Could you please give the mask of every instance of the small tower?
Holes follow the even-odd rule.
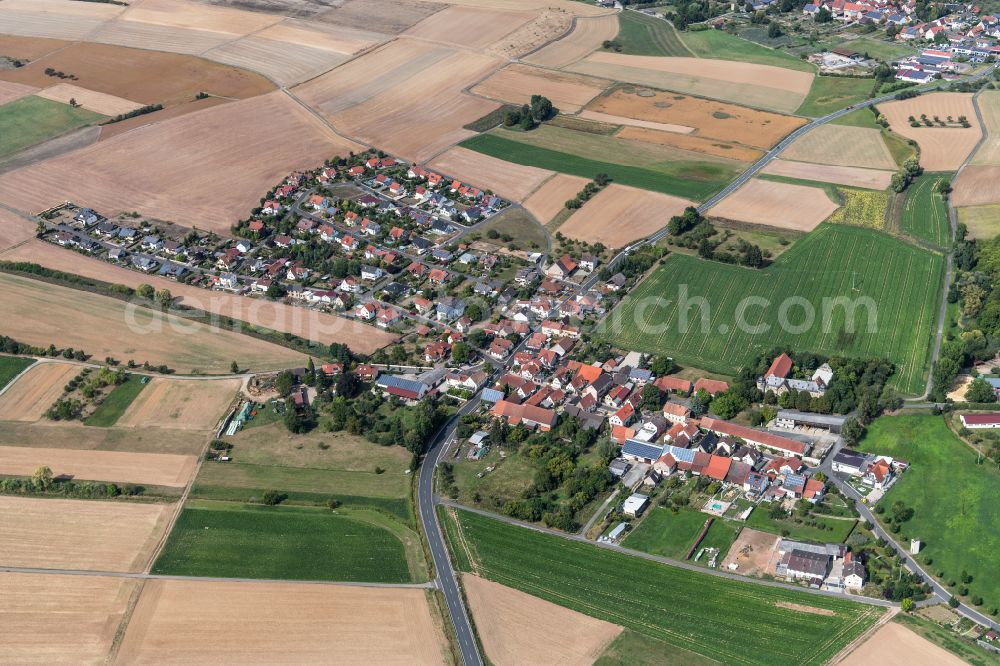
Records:
[[[914,555],[919,554],[921,546],[921,541],[916,538],[912,538],[910,545],[910,553]]]

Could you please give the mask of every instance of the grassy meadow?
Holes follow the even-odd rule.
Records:
[[[7,157],[27,148],[70,131],[106,119],[103,115],[78,107],[34,96],[21,98],[0,106],[0,158]]]
[[[121,416],[146,386],[143,382],[143,377],[136,375],[128,375],[127,380],[113,389],[98,407],[84,422],[87,426],[106,427],[113,426]]]
[[[792,590],[772,588],[689,571],[506,524],[477,514],[440,509],[457,565],[465,572],[474,569],[478,575],[557,604],[621,626],[642,635],[726,664],[823,664],[871,625],[883,610],[837,598],[815,596]],[[798,604],[821,612],[801,612],[778,604]]]
[[[693,52],[696,57],[739,61],[786,68],[794,70],[813,73],[817,70],[811,63],[785,52],[769,48],[727,33],[721,30],[707,29],[699,31],[689,31],[680,33],[681,39],[685,46]]]
[[[796,114],[811,117],[820,117],[836,111],[850,105],[864,100],[868,98],[874,84],[872,79],[866,79],[842,77],[816,76],[813,82],[808,95],[798,110]]]
[[[34,363],[36,359],[30,358],[7,356],[0,356],[0,389],[2,389],[18,375]]]
[[[676,514],[664,507],[655,507],[626,538],[621,544],[629,548],[678,560],[684,560],[688,550],[703,528],[705,521],[713,517],[692,508],[680,508]],[[720,562],[740,532],[740,525],[716,517],[698,548],[718,548],[720,552]],[[703,557],[699,563],[706,564],[708,559]]]
[[[793,518],[781,519],[774,519],[769,514],[767,505],[756,508],[747,519],[747,527],[753,529],[774,534],[783,535],[787,532],[788,538],[819,543],[844,543],[854,528],[857,521],[852,519],[842,519],[814,514],[807,519],[813,524],[798,522]]]
[[[668,21],[635,11],[624,11],[619,14],[619,31],[616,41],[621,45],[623,53],[631,55],[681,57],[690,57],[694,54],[684,44],[675,28]]]
[[[892,384],[903,393],[919,394],[924,387],[943,270],[942,256],[902,242],[883,233],[844,225],[823,224],[763,269],[751,269],[678,254],[671,255],[618,305],[594,333],[619,348],[671,355],[680,363],[731,376],[759,353],[779,345],[826,354],[889,358],[898,367]],[[870,299],[856,308],[853,319],[855,332],[848,330],[845,306],[834,306],[840,297]],[[706,306],[678,307],[682,294],[689,299],[704,297]],[[810,304],[815,315],[810,324],[802,301],[787,301],[794,297]],[[786,326],[778,325],[780,308],[785,307]],[[748,296],[766,300],[766,304],[745,300]],[[747,326],[737,326],[737,312]]]

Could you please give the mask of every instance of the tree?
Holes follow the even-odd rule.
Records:
[[[783,34],[780,25],[777,21],[772,20],[768,25],[768,37],[771,39],[775,39],[779,37]]]
[[[267,490],[262,497],[262,503],[269,506],[274,506],[282,502],[287,497],[282,493],[275,490]]]
[[[70,106],[76,108],[74,107],[80,106],[75,98],[71,97],[69,101]]]
[[[998,400],[990,384],[985,379],[979,378],[975,378],[969,385],[965,394],[965,401],[972,403],[992,403]]]
[[[169,290],[164,288],[158,291],[156,295],[158,302],[163,306],[169,306],[173,300],[173,296]]]
[[[155,296],[155,292],[154,288],[150,285],[144,283],[137,286],[135,291],[136,295],[140,297],[148,300],[152,300]]]
[[[723,419],[730,419],[734,417],[748,406],[747,401],[740,395],[734,392],[728,391],[727,392],[715,398],[712,402],[712,411]]]
[[[31,484],[36,490],[43,491],[47,490],[51,485],[53,481],[53,473],[49,466],[41,466],[36,468],[31,478]]]
[[[519,121],[519,126],[522,130],[527,131],[532,129],[537,125],[530,113],[526,114],[521,114]]]
[[[814,22],[821,24],[826,23],[830,23],[833,19],[831,12],[825,7],[822,7],[814,16]]]
[[[864,433],[864,427],[857,418],[851,417],[844,421],[841,433],[843,439],[848,446],[853,446],[860,440]]]
[[[533,119],[540,122],[549,118],[553,112],[553,105],[549,99],[540,95],[532,95],[530,99],[530,113]]]
[[[452,349],[452,360],[457,363],[463,364],[469,362],[470,352],[470,348],[465,342],[456,342]]]
[[[663,400],[659,389],[654,384],[650,383],[645,386],[642,391],[642,397],[641,406],[642,410],[657,411],[663,406]]]
[[[954,595],[949,598],[948,603],[949,607],[953,608],[957,608],[959,605],[959,601]]]
[[[285,296],[287,292],[283,285],[277,281],[273,281],[268,287],[264,295],[269,299],[276,300]]]
[[[282,397],[287,397],[292,391],[296,383],[295,376],[289,370],[284,370],[277,374],[275,381],[275,388]]]
[[[316,372],[314,361],[311,355],[308,359],[306,369],[306,374],[304,379],[304,383],[308,386],[311,386],[315,384],[315,380]]]
[[[239,374],[240,370],[238,363],[235,360],[231,362],[230,370],[231,374]]]

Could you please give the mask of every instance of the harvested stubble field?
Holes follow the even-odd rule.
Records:
[[[55,476],[67,476],[77,480],[97,481],[175,487],[184,487],[194,474],[197,461],[196,456],[149,453],[138,453],[13,446],[0,446],[0,474],[8,475],[29,476],[41,465],[49,466]]]
[[[404,36],[439,43],[479,50],[483,49],[500,40],[536,17],[535,12],[498,10],[482,7],[451,6],[428,17],[405,32]]]
[[[556,174],[543,184],[524,201],[524,207],[543,225],[552,220],[564,207],[565,202],[574,198],[584,187],[590,181],[585,178],[564,174]]]
[[[798,231],[811,231],[837,209],[837,203],[833,202],[822,188],[758,179],[753,179],[711,209],[711,215],[736,221]]]
[[[128,304],[119,300],[7,274],[0,274],[0,285],[5,295],[0,301],[0,316],[4,321],[3,334],[28,344],[45,347],[55,343],[80,349],[98,359],[110,356],[123,361],[133,359],[139,363],[146,361],[153,365],[163,364],[182,373],[197,370],[204,372],[227,373],[234,359],[241,367],[262,370],[281,368],[301,362],[302,355],[286,348],[254,338]],[[74,326],[67,328],[66,321],[74,321]]]
[[[680,134],[673,132],[660,131],[643,127],[627,127],[623,128],[615,134],[616,138],[643,142],[659,145],[750,163],[755,162],[763,156],[764,152],[758,149],[688,134]]]
[[[34,60],[52,52],[70,45],[68,41],[35,37],[22,37],[11,35],[0,35],[0,54],[5,56],[22,60]]]
[[[513,163],[460,147],[454,147],[430,162],[429,166],[449,176],[455,177],[484,189],[489,189],[504,197],[517,201],[522,201],[544,181],[553,175],[552,171]]]
[[[132,117],[121,121],[98,127],[98,140],[106,140],[112,137],[132,130],[141,126],[174,118],[197,111],[228,103],[229,100],[217,97],[209,97],[178,105],[168,107],[159,111]],[[87,143],[83,147],[91,144]]]
[[[1000,164],[1000,91],[992,90],[983,90],[975,101],[981,112],[985,125],[984,129],[988,134],[988,139],[982,143],[973,157],[971,164],[994,165]]]
[[[74,40],[86,39],[92,32],[103,24],[113,19],[124,11],[125,7],[108,3],[68,2],[64,0],[3,0],[3,32],[9,35]]]
[[[612,248],[620,248],[635,240],[649,235],[665,226],[669,218],[682,212],[692,202],[681,198],[615,184],[610,184],[581,207],[558,229],[566,237],[591,243],[599,243]]]
[[[4,81],[0,81],[0,105],[5,104],[14,100],[34,94],[38,91],[38,88],[18,83]]]
[[[485,50],[486,54],[504,58],[512,59],[535,50],[563,36],[571,29],[573,17],[569,11],[555,7],[545,9],[539,12],[536,17],[495,43]]]
[[[971,237],[979,239],[991,239],[1000,233],[1000,205],[991,205],[957,209],[958,218],[961,223],[965,224]]]
[[[24,67],[11,70],[0,70],[0,79],[41,87],[51,86],[53,79],[43,73],[48,67],[75,75],[79,79],[72,83],[87,89],[145,104],[159,103],[167,107],[193,101],[197,92],[206,91],[221,97],[241,99],[256,96],[274,90],[274,84],[257,74],[200,58],[183,55],[93,43],[75,43],[41,58]]]
[[[0,251],[6,250],[14,246],[31,240],[35,234],[35,226],[27,219],[5,209],[0,208]]]
[[[826,124],[814,128],[785,148],[781,155],[784,159],[830,165],[894,170],[898,167],[885,144],[879,131],[874,129],[830,124]]]
[[[621,633],[622,627],[599,620],[472,574],[464,574],[461,580],[487,657],[498,666],[516,666],[529,663],[562,664],[568,666],[591,666],[611,641]]]
[[[4,629],[3,653],[6,664],[100,664],[107,663],[116,633],[125,613],[131,596],[138,581],[112,577],[82,576],[18,573],[0,573],[0,615]]]
[[[26,211],[39,211],[66,200],[82,202],[110,216],[122,212],[137,211],[147,216],[227,234],[232,223],[247,216],[262,194],[293,170],[311,168],[333,155],[359,149],[358,145],[336,136],[314,116],[280,92],[200,111],[108,139],[85,149],[3,175],[0,179],[0,201]]]
[[[493,99],[518,105],[528,103],[532,95],[539,94],[549,98],[555,107],[565,113],[574,113],[578,111],[610,85],[610,81],[576,74],[553,71],[521,64],[512,64],[500,70],[473,88],[471,92]]]
[[[746,107],[714,100],[657,91],[644,91],[643,96],[638,95],[633,89],[619,88],[609,94],[601,96],[588,105],[588,110],[626,118],[694,128],[698,137],[707,138],[761,148],[770,148],[792,131],[806,123],[803,119],[785,115],[751,109]]]
[[[970,165],[963,169],[954,183],[954,187],[951,197],[952,206],[965,207],[995,204],[1000,203],[1000,165],[993,166],[981,165]]]
[[[774,159],[762,171],[762,173],[824,183],[833,183],[846,186],[880,190],[888,188],[894,171],[841,166],[835,166],[793,161],[784,159]]]
[[[621,116],[613,115],[597,111],[585,110],[579,114],[579,117],[600,123],[612,125],[621,125],[642,128],[658,130],[665,132],[681,134],[689,134],[695,131],[695,128],[682,125],[662,123],[646,120],[642,120]]]
[[[341,27],[370,30],[375,28],[380,32],[395,35],[403,32],[433,14],[446,8],[446,4],[424,0],[348,0],[342,3],[334,0],[336,8],[317,15],[313,20],[318,23],[330,23]]]
[[[65,363],[39,363],[29,370],[15,382],[9,386],[0,398],[0,420],[21,421],[31,422],[40,420],[45,412],[62,394],[65,384],[80,372],[81,366]]]
[[[17,446],[81,450],[156,453],[185,455],[201,453],[205,443],[204,438],[192,436],[190,431],[160,429],[151,431],[133,429],[88,427],[78,422],[69,423],[44,420],[36,423],[0,421],[0,442]]]
[[[571,71],[668,90],[672,90],[791,114],[799,107],[809,90],[813,78],[812,74],[768,65],[718,60],[646,56],[633,56],[599,51],[568,67]]]
[[[447,644],[440,621],[432,613],[424,590],[275,583],[231,583],[148,580],[123,640],[118,657],[119,663],[142,664],[240,663],[251,664],[339,662],[361,664],[446,664]],[[225,621],[224,631],[206,631],[222,617]]]
[[[39,97],[67,104],[73,100],[82,108],[107,116],[114,116],[127,113],[142,106],[142,104],[104,93],[94,91],[71,84],[62,83],[44,89],[37,93]]]
[[[208,5],[188,0],[143,0],[143,2],[135,4],[121,16],[122,20],[194,30],[243,35],[259,31],[280,21],[281,17],[234,8]]]
[[[680,362],[715,372],[732,375],[759,353],[780,344],[824,354],[843,354],[862,358],[881,357],[893,361],[897,370],[891,382],[901,393],[918,394],[924,390],[927,360],[931,345],[931,329],[936,316],[943,265],[943,257],[867,228],[824,224],[800,240],[765,269],[757,270],[717,263],[679,254],[671,255],[659,269],[632,291],[598,328],[598,335],[617,347],[672,355]],[[686,327],[679,322],[680,309],[673,303],[637,309],[651,298],[675,299],[682,285],[687,285],[689,298],[704,297],[711,307],[708,312],[693,308]],[[861,305],[853,313],[853,333],[847,329],[848,312],[835,299],[869,297],[874,303],[877,321],[872,320],[872,311]],[[806,300],[815,314],[810,323],[800,305],[785,312],[789,326],[779,328],[776,317],[780,306],[795,296]],[[740,313],[748,326],[736,325],[739,303],[748,296],[762,297],[769,304]],[[824,314],[824,303],[830,304],[829,315]],[[659,326],[651,331],[643,322]],[[747,328],[764,323],[765,329]]]
[[[582,59],[600,47],[604,41],[614,39],[619,29],[618,17],[614,14],[584,18],[578,17],[571,32],[564,37],[523,58],[525,62],[549,68],[563,68]]]
[[[73,500],[0,496],[0,562],[7,566],[133,572],[144,568],[168,524],[172,509],[171,505],[119,501]]]
[[[223,292],[215,292],[152,275],[144,274],[60,248],[50,243],[35,239],[0,254],[0,260],[38,263],[46,267],[114,284],[123,284],[133,288],[144,283],[158,289],[169,289],[182,305],[220,316],[229,317],[249,325],[292,334],[326,344],[337,342],[348,344],[353,351],[360,354],[368,354],[393,342],[397,338],[389,332],[338,316],[274,301],[249,298]],[[4,235],[4,211],[0,208],[0,241]],[[266,366],[257,366],[253,370],[272,369]]]
[[[916,140],[920,147],[920,164],[927,171],[954,171],[965,161],[980,139],[981,133],[970,93],[938,92],[904,100],[898,100],[879,105],[879,111],[886,117],[893,131],[904,137]],[[949,115],[954,119],[964,115],[971,124],[970,128],[911,127],[908,120],[909,115],[918,119],[925,113],[929,119],[938,116],[944,121]]]
[[[875,663],[900,666],[962,666],[966,663],[960,658],[905,627],[894,622],[889,622],[883,626],[839,663],[845,666],[865,666]]]
[[[462,127],[499,107],[497,103],[462,93],[463,89],[484,77],[498,66],[498,60],[462,50],[458,50],[415,39],[399,39],[363,55],[295,89],[295,95],[323,114],[341,130],[351,136],[408,159],[423,161],[474,133]]]
[[[776,660],[799,665],[824,663],[868,628],[885,610],[838,599],[761,586],[693,572],[506,524],[477,514],[459,511],[454,516],[443,510],[447,536],[454,551],[464,551],[465,557],[456,557],[459,568],[571,609],[727,664],[773,664]]]
[[[217,425],[227,407],[232,401],[241,384],[240,379],[195,381],[163,378],[154,378],[136,398],[118,420],[117,425],[123,427],[152,428],[162,428],[182,430],[211,430]]]

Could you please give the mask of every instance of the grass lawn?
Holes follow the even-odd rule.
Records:
[[[958,221],[967,226],[969,237],[980,239],[991,239],[1000,233],[1000,205],[984,205],[986,206],[965,207],[957,209]]]
[[[787,537],[792,539],[822,543],[844,543],[856,524],[855,520],[847,520],[815,514],[806,520],[814,522],[814,525],[798,522],[791,518],[778,520],[771,518],[768,512],[769,505],[760,505],[752,512],[746,522],[747,527],[761,531],[784,536],[783,532],[788,531]]]
[[[882,130],[882,127],[876,123],[876,116],[870,109],[870,107],[863,107],[841,116],[833,121],[832,124]]]
[[[796,114],[811,117],[820,117],[868,98],[874,84],[873,79],[866,79],[842,77],[816,76],[814,80],[808,95],[798,110]]]
[[[283,414],[278,414],[268,401],[261,406],[258,406],[255,413],[252,418],[244,422],[242,430],[246,430],[272,424],[278,422],[283,422]]]
[[[34,96],[28,96],[0,106],[0,159],[12,155],[24,149],[83,126],[105,119],[105,116],[77,107]]]
[[[115,387],[98,407],[84,422],[87,426],[106,427],[113,426],[146,385],[138,375],[128,375],[125,382]]]
[[[411,581],[402,542],[388,530],[362,521],[338,515],[328,510],[311,508],[189,503],[183,510],[152,570],[160,574],[299,580],[333,580],[398,583]]]
[[[937,186],[941,181],[950,179],[950,174],[924,173],[910,184],[906,191],[900,224],[902,230],[913,236],[930,242],[942,247],[948,246],[950,239],[950,227],[947,206],[943,198],[937,191]]]
[[[478,230],[484,242],[501,244],[505,247],[509,244],[513,244],[515,248],[526,251],[543,250],[546,246],[545,230],[521,207],[510,207],[493,218]],[[502,238],[490,239],[485,235],[491,230],[496,230]],[[505,233],[514,239],[508,243],[501,240]]]
[[[606,173],[617,183],[696,200],[704,200],[728,184],[746,165],[732,160],[717,158],[710,158],[685,151],[549,126],[544,126],[530,132],[515,132],[500,130],[470,138],[462,143],[463,147],[516,163],[548,169],[591,179],[599,173]]]
[[[859,53],[868,53],[870,57],[889,62],[916,54],[917,50],[902,43],[862,37],[854,40],[850,40],[837,45],[851,49]]]
[[[706,520],[713,517],[691,508],[681,508],[675,515],[669,508],[655,507],[625,539],[623,545],[633,549],[678,560],[684,560],[688,550],[701,531]],[[733,523],[716,517],[706,536],[699,545],[699,549],[711,547],[718,548],[721,555],[725,556],[738,534],[740,527]],[[706,564],[708,558],[703,558],[699,563]]]
[[[23,371],[34,363],[36,359],[30,358],[7,356],[0,356],[0,389],[4,388],[10,382]]]
[[[962,638],[959,634],[928,619],[911,614],[899,614],[893,620],[898,623],[957,656],[965,662],[974,666],[996,666],[1000,661],[1000,657],[992,654],[979,647],[969,639]]]
[[[1000,494],[1000,472],[994,464],[976,465],[977,454],[957,438],[947,426],[943,417],[929,414],[908,414],[879,418],[870,425],[858,448],[906,460],[911,465],[881,502],[888,506],[899,500],[914,510],[913,518],[904,524],[897,540],[906,544],[911,537],[918,537],[924,543],[919,560],[934,560],[926,569],[946,583],[958,579],[963,570],[971,574],[970,594],[983,597],[986,607],[1000,607],[1000,580],[996,576],[996,555],[1000,550],[1000,515],[995,501]]]
[[[624,11],[619,14],[619,33],[615,40],[621,44],[623,53],[631,55],[692,57],[692,51],[685,46],[672,24],[663,19],[653,17],[637,11]]]
[[[509,452],[505,459],[500,458],[497,449],[493,448],[482,460],[456,460],[453,465],[455,484],[459,491],[458,500],[467,504],[499,512],[506,501],[519,498],[522,492],[532,487],[536,468],[535,464],[516,452]],[[485,473],[485,468],[491,466],[495,467],[493,472]],[[484,474],[481,478],[477,476],[480,472]],[[474,500],[478,494],[480,502]]]
[[[666,663],[678,666],[715,666],[718,662],[692,652],[668,644],[660,640],[629,630],[623,630],[608,646],[595,662],[595,666],[661,666]]]
[[[697,57],[739,61],[780,67],[812,73],[817,70],[812,64],[793,55],[754,43],[729,34],[720,30],[709,29],[700,31],[691,31],[679,33],[682,41]]]
[[[717,263],[679,254],[672,255],[633,290],[597,328],[594,334],[619,348],[673,356],[679,363],[731,376],[760,352],[780,344],[815,353],[888,358],[898,367],[892,383],[902,392],[913,394],[923,391],[943,269],[943,257],[866,228],[824,224],[803,238],[766,268],[759,270]],[[870,320],[872,307],[859,305],[853,311],[854,332],[849,332],[847,309],[832,300],[845,297],[852,301],[865,297],[876,312]],[[805,301],[815,314],[810,323],[804,303],[784,309],[786,326],[779,325],[779,311],[792,296]],[[748,310],[745,298],[753,296],[766,301],[752,301]],[[691,303],[700,296],[706,301]]]
[[[887,130],[883,130],[882,133],[883,140],[897,165],[901,167],[904,162],[912,157],[917,156],[917,150],[906,138],[894,132]]]
[[[460,568],[468,572],[472,566],[478,575],[560,605],[621,626],[646,636],[727,664],[822,664],[863,632],[879,617],[883,610],[836,598],[815,596],[792,590],[772,588],[681,569],[507,524],[477,514],[440,509],[448,537]],[[777,604],[794,604],[831,611],[832,615],[798,612]]]

